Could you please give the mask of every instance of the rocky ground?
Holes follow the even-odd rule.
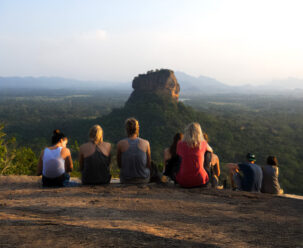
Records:
[[[237,192],[226,190],[214,190],[198,188],[192,189],[183,189],[173,185],[160,185],[152,184],[144,186],[131,186],[116,184],[104,186],[83,186],[64,188],[42,188],[38,177],[14,176],[0,177],[0,247],[303,247],[303,226],[302,221],[303,203],[302,196],[297,199],[260,194]]]

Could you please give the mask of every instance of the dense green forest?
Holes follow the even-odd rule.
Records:
[[[169,145],[175,132],[182,131],[188,122],[197,121],[201,124],[203,131],[207,132],[210,138],[210,143],[220,158],[223,170],[225,162],[238,162],[244,160],[246,152],[252,152],[256,154],[258,163],[262,165],[268,155],[274,155],[278,157],[280,164],[280,181],[286,192],[303,194],[303,172],[301,164],[303,157],[303,99],[284,96],[219,95],[213,96],[180,96],[185,101],[177,103],[161,97],[153,95],[138,96],[136,102],[129,101],[124,105],[130,92],[77,91],[61,90],[44,91],[12,92],[0,93],[0,120],[4,126],[0,134],[0,169],[3,174],[33,174],[35,170],[35,163],[42,148],[49,144],[50,137],[53,129],[60,128],[70,139],[69,145],[73,152],[73,157],[76,162],[78,144],[86,141],[89,127],[97,123],[103,127],[105,139],[115,144],[119,140],[125,136],[123,125],[125,118],[132,116],[136,117],[140,122],[140,136],[150,140],[152,151],[152,159],[161,167],[163,149]],[[225,180],[226,174],[222,173],[221,180]],[[3,161],[10,161],[10,165]],[[6,171],[2,171],[6,165]]]

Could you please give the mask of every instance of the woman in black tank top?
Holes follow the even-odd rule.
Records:
[[[89,134],[90,142],[81,145],[80,150],[80,160],[79,158],[80,169],[82,176],[82,184],[106,184],[110,183],[111,178],[110,169],[110,164],[111,160],[110,151],[111,145],[108,143],[103,141],[103,129],[98,125],[94,125],[90,130]]]

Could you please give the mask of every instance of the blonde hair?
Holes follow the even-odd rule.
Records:
[[[139,122],[134,118],[128,118],[127,120],[126,118],[125,125],[126,132],[128,137],[134,135],[132,134],[137,134],[138,137],[139,135]]]
[[[183,141],[184,141],[191,147],[195,147],[200,146],[201,141],[203,141],[204,140],[202,130],[200,124],[196,122],[192,122],[194,123],[190,123],[185,129]]]
[[[89,133],[89,137],[90,141],[91,141],[96,144],[103,142],[103,130],[100,125],[94,125],[94,126],[90,128]]]

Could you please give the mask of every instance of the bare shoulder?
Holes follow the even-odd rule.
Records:
[[[139,142],[138,147],[145,152],[149,151],[150,149],[150,145],[148,141],[144,139],[140,138],[139,137]]]
[[[125,146],[127,143],[127,139],[123,139],[119,141],[118,140],[117,146],[120,147]]]
[[[111,148],[111,143],[107,142],[102,142],[102,145],[108,150],[112,149]]]
[[[61,151],[61,153],[65,155],[65,156],[69,156],[71,153],[69,148],[63,147]]]
[[[85,143],[83,144],[79,147],[80,151],[85,150],[87,148],[88,144],[89,143]]]
[[[140,143],[141,143],[148,146],[149,145],[149,141],[142,138],[139,138]]]
[[[215,160],[219,160],[218,156],[214,153],[213,152],[212,159]]]

